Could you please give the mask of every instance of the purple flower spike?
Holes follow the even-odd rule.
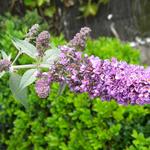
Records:
[[[114,58],[111,60],[101,60],[100,58],[92,56],[88,57],[86,54],[83,58],[82,53],[77,52],[75,49],[65,46],[60,47],[61,52],[59,63],[61,67],[58,70],[56,65],[57,75],[61,75],[59,78],[63,79],[61,74],[59,74],[63,69],[65,82],[69,85],[70,89],[75,92],[81,93],[85,92],[89,94],[91,98],[99,97],[103,100],[109,101],[114,98],[118,103],[123,104],[150,104],[150,69],[144,69],[144,67],[135,65],[130,65],[125,62],[118,61]]]
[[[35,88],[36,92],[40,98],[44,98],[48,97],[50,90],[50,85],[52,80],[52,76],[51,78],[50,74],[46,73],[42,73],[42,76],[41,74],[40,79],[36,81],[36,83]]]
[[[39,79],[41,80],[37,80],[36,83],[36,91],[37,93],[40,98],[45,98],[49,95],[50,89],[49,85],[47,83],[44,79]]]
[[[91,31],[91,29],[87,27],[82,27],[84,28],[81,28],[80,32],[75,35],[73,39],[69,42],[69,46],[78,48],[82,50],[84,50],[85,46],[85,44],[86,40],[89,35],[89,34]]]
[[[38,55],[41,56],[43,56],[44,52],[45,49],[49,47],[49,45],[50,35],[48,31],[44,31],[40,33],[36,39],[36,46],[38,51]]]

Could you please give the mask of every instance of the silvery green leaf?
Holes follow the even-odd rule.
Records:
[[[21,79],[20,86],[19,84],[20,89],[22,89],[28,86],[33,83],[36,79],[36,75],[37,69],[30,69],[26,71],[23,75]]]
[[[1,54],[3,59],[7,59],[8,57],[8,55],[4,52],[6,51],[1,50]]]
[[[21,79],[21,76],[15,73],[11,73],[9,81],[9,85],[12,92],[16,100],[17,100],[27,108],[28,104],[27,92],[27,88],[21,89],[19,87]]]
[[[0,73],[0,78],[2,78],[2,77],[5,73],[5,71],[4,71]]]
[[[7,59],[10,60],[11,59],[11,55],[8,56],[5,52],[6,51],[1,50],[1,54],[3,59]]]
[[[35,59],[37,54],[37,50],[36,47],[27,41],[26,40],[22,40],[14,38],[12,41],[16,48],[23,53],[24,53],[31,57]]]
[[[60,50],[57,48],[53,48],[55,49],[50,49],[45,52],[45,56],[43,58],[43,63],[46,64],[52,65],[53,63],[59,59],[60,54]]]

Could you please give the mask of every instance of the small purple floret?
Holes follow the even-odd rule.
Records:
[[[4,71],[8,71],[10,67],[11,63],[8,59],[4,59],[0,60],[0,72]]]

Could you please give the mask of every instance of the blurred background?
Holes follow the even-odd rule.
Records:
[[[141,53],[140,58],[141,63],[150,65],[150,54],[149,49],[150,37],[150,9],[150,1],[148,0],[93,0],[6,0],[0,0],[0,15],[1,21],[0,25],[1,29],[1,36],[3,36],[4,31],[3,30],[4,26],[10,26],[14,23],[13,29],[25,30],[23,32],[27,32],[27,29],[31,27],[31,25],[37,23],[42,24],[42,26],[50,31],[53,35],[57,36],[61,34],[68,40],[72,38],[74,34],[78,32],[82,26],[87,26],[92,29],[91,38],[97,38],[101,36],[110,37],[115,37],[125,42],[129,42],[132,47],[139,49]]]
[[[122,40],[134,40],[135,36],[146,37],[150,36],[150,28],[149,30],[150,22],[150,9],[149,11],[150,4],[150,0],[121,0],[123,1],[117,0],[6,0],[0,0],[0,14],[5,16],[8,11],[12,16],[16,15],[20,18],[22,18],[28,13],[35,12],[36,15],[42,17],[42,22],[48,23],[48,27],[50,31],[56,34],[64,33],[65,37],[69,39],[82,27],[86,25],[87,26],[91,27],[92,31],[92,37],[96,38],[100,36],[113,36],[113,34],[110,27],[113,22],[116,29],[119,35]],[[28,22],[25,23],[28,24]]]
[[[91,100],[87,94],[80,94],[72,93],[67,87],[62,95],[58,96],[59,85],[56,83],[52,84],[50,96],[46,99],[42,100],[38,98],[35,92],[34,85],[29,86],[28,95],[28,100],[29,106],[27,110],[12,95],[8,85],[9,75],[6,74],[3,78],[0,78],[0,150],[150,150],[150,105],[139,106],[135,105],[122,106],[117,104],[114,99],[110,102],[102,102],[99,98]],[[88,55],[94,55],[104,59],[110,59],[114,56],[119,60],[134,64],[149,66],[150,62],[150,0],[0,0],[0,50],[4,50],[7,54],[11,54],[14,59],[17,51],[10,40],[14,37],[23,39],[29,28],[36,23],[40,24],[41,30],[48,30],[51,34],[50,42],[53,42],[55,46],[64,44],[74,36],[83,26],[87,26],[92,29],[91,38],[88,39],[85,51]],[[16,63],[19,64],[28,64],[34,61],[26,56],[21,56]]]

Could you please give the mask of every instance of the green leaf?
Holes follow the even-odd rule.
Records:
[[[36,75],[37,69],[30,69],[26,71],[23,75],[20,82],[20,87],[19,85],[20,89],[23,89],[33,83],[36,79]]]
[[[21,79],[21,76],[15,73],[11,73],[9,81],[9,85],[11,90],[13,94],[16,99],[17,100],[22,104],[23,104],[26,109],[28,106],[27,92],[27,88],[21,89],[19,87]]]
[[[84,6],[80,7],[80,11],[82,11],[84,16],[87,17],[91,15],[94,16],[97,14],[98,9],[98,5],[94,3],[90,3]]]
[[[56,11],[56,7],[52,6],[53,7],[50,7],[44,10],[44,12],[45,16],[52,17],[54,16],[52,15],[54,15]]]
[[[99,3],[105,4],[109,4],[107,3],[111,0],[98,0],[101,2]]]
[[[36,47],[27,41],[25,40],[21,40],[14,38],[12,41],[16,48],[23,53],[24,53],[31,57],[35,59],[37,54],[37,50]]]
[[[1,54],[3,59],[7,59],[8,57],[6,53],[2,50],[1,49]]]
[[[24,0],[25,5],[28,6],[32,7],[36,7],[36,1],[30,0]]]
[[[39,7],[43,5],[46,1],[44,0],[38,0],[37,3]]]
[[[50,43],[51,49],[57,49],[57,47],[56,47],[54,42],[52,42]]]
[[[5,73],[5,71],[4,71],[0,73],[0,78],[2,78],[2,77]]]
[[[45,52],[45,56],[43,58],[43,63],[46,64],[52,65],[53,63],[59,59],[60,54],[60,50],[57,48],[53,48],[55,49],[50,49]]]
[[[132,137],[137,138],[138,136],[138,134],[136,130],[133,130]]]
[[[3,59],[7,59],[10,60],[11,59],[11,55],[8,56],[5,52],[6,51],[1,50],[1,54]]]

